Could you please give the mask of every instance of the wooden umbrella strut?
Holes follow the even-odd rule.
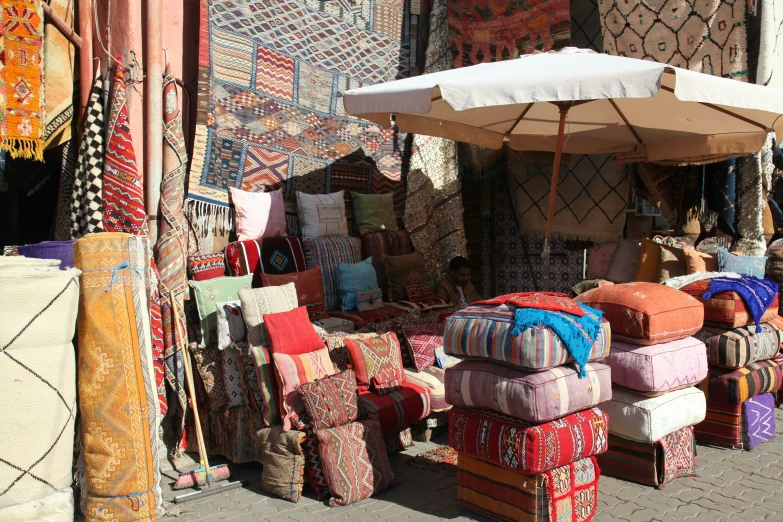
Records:
[[[550,242],[552,231],[556,200],[560,165],[564,141],[565,124],[568,113],[572,105],[572,102],[556,103],[560,110],[560,115],[557,141],[550,190],[548,209],[543,251],[542,256],[546,264],[550,256],[551,249]]]

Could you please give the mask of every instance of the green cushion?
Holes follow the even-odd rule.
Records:
[[[203,281],[188,281],[194,292],[200,320],[202,333],[202,341],[200,347],[205,347],[217,340],[217,303],[238,300],[238,290],[251,288],[253,274],[237,277],[221,277]]]
[[[398,231],[398,226],[394,210],[393,193],[381,194],[363,194],[355,192],[351,192],[354,208],[354,219],[358,226],[360,234],[383,231]]]

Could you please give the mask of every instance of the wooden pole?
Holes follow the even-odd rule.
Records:
[[[80,93],[79,120],[87,105],[93,78],[93,25],[91,4],[90,0],[78,0],[79,34],[82,38],[82,44],[79,49],[80,71]]]
[[[66,38],[78,48],[81,48],[83,44],[82,39],[58,14],[54,12],[48,4],[42,3],[43,10],[46,16],[51,22],[62,34]]]
[[[549,203],[545,233],[545,243],[544,248],[547,258],[549,251],[549,244],[552,232],[553,223],[557,192],[560,165],[564,140],[565,125],[568,112],[571,106],[570,104],[559,104],[560,112],[560,116],[553,171],[550,189]]]
[[[162,158],[163,150],[163,56],[162,26],[163,6],[162,0],[147,0],[146,23],[147,21],[145,60],[146,64],[146,80],[145,151],[146,166],[144,179],[146,199],[146,211],[151,244],[155,244],[158,236],[158,220],[160,196],[160,188],[163,172]]]

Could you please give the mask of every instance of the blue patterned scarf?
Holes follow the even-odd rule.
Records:
[[[527,308],[517,308],[515,315],[515,327],[511,334],[519,336],[525,329],[540,325],[550,329],[559,337],[566,347],[568,352],[578,365],[580,378],[586,376],[585,367],[588,361],[590,353],[600,330],[603,312],[590,307],[581,303],[577,303],[586,314],[581,318],[567,313]]]
[[[709,299],[715,294],[728,291],[736,292],[740,296],[754,320],[757,329],[760,328],[760,319],[772,303],[778,292],[778,284],[768,279],[760,279],[756,277],[746,276],[740,279],[719,277],[712,279],[710,283],[709,291],[703,294],[703,299]]]

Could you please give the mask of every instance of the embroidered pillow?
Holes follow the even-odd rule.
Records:
[[[194,294],[198,312],[202,336],[200,349],[217,341],[217,303],[237,300],[240,291],[247,291],[251,288],[252,276],[244,276],[242,277],[221,277],[204,281],[190,281],[189,284]]]
[[[627,283],[633,281],[638,265],[641,252],[641,247],[638,242],[628,240],[621,238],[618,241],[616,250],[614,256],[607,272],[606,279],[615,283]]]
[[[586,262],[585,279],[591,280],[594,279],[605,279],[617,247],[617,242],[610,242],[597,245],[587,249],[586,258]]]
[[[345,208],[344,190],[329,194],[310,195],[297,191],[297,210],[302,232],[302,236],[307,238],[333,236],[348,236],[348,229]]]
[[[338,260],[339,286],[339,292],[341,300],[341,307],[342,311],[348,311],[356,309],[356,292],[371,290],[378,288],[376,273],[372,263],[372,259],[369,258],[359,263],[351,264]]]
[[[718,272],[718,260],[715,255],[697,251],[688,247],[685,251],[685,257],[687,274],[691,274],[699,272]]]
[[[443,339],[445,324],[426,324],[407,327],[403,329],[403,333],[410,351],[410,357],[413,361],[416,369],[420,372],[435,364],[436,360],[435,355],[435,350],[443,347]]]
[[[382,292],[380,288],[376,288],[372,290],[356,292],[356,306],[358,311],[362,312],[374,310],[384,306],[384,302],[382,298]]]
[[[225,276],[226,269],[224,256],[222,252],[219,253],[199,254],[189,257],[188,261],[192,280],[199,281],[203,281]]]
[[[350,369],[334,375],[330,375],[312,382],[301,384],[298,389],[307,417],[315,431],[341,426],[357,420],[359,416],[359,407],[357,386],[354,372]]]
[[[292,355],[277,353],[272,354],[275,365],[277,379],[279,379],[281,400],[281,414],[283,418],[284,431],[289,431],[292,427],[292,422],[305,412],[297,387],[304,383],[311,382],[335,373],[334,367],[329,357],[329,352],[327,347],[313,352],[297,355]]]
[[[356,376],[359,391],[366,391],[372,387],[378,394],[385,395],[400,388],[405,379],[399,342],[394,331],[365,339],[345,339],[345,345],[348,350]]]
[[[236,300],[228,302],[221,302],[216,305],[217,317],[217,335],[218,349],[223,350],[232,346],[238,342],[246,340],[247,334],[244,316],[241,305],[241,301]]]
[[[766,257],[753,257],[733,254],[724,249],[718,249],[718,263],[720,272],[734,272],[742,275],[758,277],[763,279],[765,277],[766,261]]]
[[[252,359],[258,384],[262,396],[261,405],[263,421],[266,426],[270,426],[276,423],[280,418],[280,414],[279,407],[280,403],[279,392],[272,357],[267,348],[258,346],[249,348],[249,353]]]
[[[261,273],[260,276],[263,287],[276,286],[281,286],[292,282],[295,286],[299,306],[306,306],[310,320],[314,321],[328,317],[326,310],[324,298],[321,270],[318,265],[309,270],[287,274],[269,274]]]
[[[412,285],[422,284],[426,282],[427,277],[423,255],[419,252],[415,252],[407,255],[397,256],[384,255],[384,261],[387,278],[389,285],[389,296],[391,301],[404,301],[406,298],[405,288]]]
[[[383,231],[396,231],[399,229],[394,209],[393,193],[379,194],[363,194],[356,192],[350,192],[354,207],[354,219],[358,226],[359,234]]]
[[[433,287],[427,283],[422,284],[417,284],[406,286],[404,290],[408,301],[415,302],[425,301],[425,300],[434,298]]]
[[[314,327],[310,322],[305,307],[299,307],[289,311],[269,314],[264,314],[264,324],[269,336],[272,352],[293,355],[308,353],[325,347],[324,343],[318,335]]]
[[[261,489],[265,491],[295,503],[300,500],[304,482],[305,459],[302,447],[306,436],[304,432],[291,430],[286,432],[279,426],[259,430],[257,435],[259,444],[262,450],[261,464],[263,465],[261,479]]]
[[[270,342],[264,323],[264,315],[292,310],[298,307],[296,291],[294,282],[281,286],[239,291],[239,298],[241,302],[247,328],[247,339],[251,346],[269,346]]]
[[[239,351],[233,348],[229,348],[222,351],[222,364],[223,380],[226,393],[228,400],[228,407],[232,408],[244,406],[246,404],[241,377],[243,371],[240,367],[241,361]]]
[[[286,236],[286,230],[285,209],[283,199],[283,189],[267,192],[246,192],[231,186],[230,190],[231,198],[235,208],[236,230],[239,241],[252,240],[267,237]]]

